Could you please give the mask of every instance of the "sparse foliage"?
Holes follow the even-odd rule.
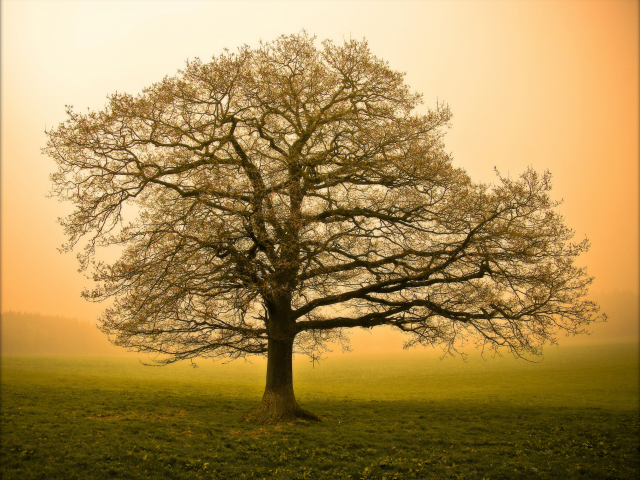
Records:
[[[572,232],[554,210],[558,204],[550,199],[550,174],[528,170],[516,179],[497,176],[497,185],[474,184],[463,169],[454,168],[442,142],[442,131],[452,116],[443,103],[423,115],[415,112],[422,99],[404,84],[403,76],[369,52],[366,42],[348,41],[342,47],[326,41],[319,50],[305,32],[233,53],[226,52],[209,63],[190,61],[184,70],[144,90],[139,96],[115,93],[102,111],[81,114],[68,107],[69,120],[49,132],[45,152],[56,160],[60,169],[53,176],[53,194],[74,203],[75,211],[61,221],[68,236],[67,251],[85,237],[89,243],[79,257],[83,269],[91,268],[97,287],[83,295],[93,301],[115,298],[101,319],[102,331],[113,336],[117,345],[162,355],[157,360],[165,363],[197,357],[235,358],[268,353],[267,386],[262,404],[250,419],[265,421],[312,414],[300,410],[292,393],[291,358],[294,348],[314,356],[330,341],[342,341],[347,328],[388,325],[409,333],[407,344],[440,345],[447,349],[466,338],[492,348],[506,347],[516,354],[535,353],[561,329],[576,334],[597,317],[598,306],[584,299],[591,277],[573,261],[588,248],[587,240],[571,244]],[[121,258],[110,264],[94,260],[96,246],[123,246]],[[134,204],[138,213],[133,222],[123,222],[123,207]]]

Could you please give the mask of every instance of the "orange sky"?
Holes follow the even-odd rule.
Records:
[[[566,201],[560,209],[579,240],[588,235],[593,249],[581,260],[596,278],[593,288],[594,298],[616,291],[637,296],[639,275],[638,120],[638,2],[630,0],[578,1],[335,1],[207,1],[108,1],[2,0],[2,50],[1,290],[2,310],[19,310],[94,320],[104,306],[83,302],[79,292],[90,283],[78,272],[74,254],[59,255],[56,249],[65,240],[56,219],[71,207],[46,198],[53,161],[39,153],[45,141],[44,129],[65,120],[64,104],[74,105],[77,110],[102,108],[106,95],[116,91],[134,93],[182,67],[186,58],[208,58],[222,51],[306,29],[320,39],[367,38],[372,51],[396,69],[407,72],[406,80],[432,107],[438,99],[446,101],[454,112],[453,125],[445,140],[457,166],[464,167],[476,181],[493,181],[493,167],[515,176],[531,164],[537,170],[549,169],[554,175],[555,197]]]

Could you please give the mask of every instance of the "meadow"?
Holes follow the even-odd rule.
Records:
[[[439,359],[438,355],[408,351],[391,354],[335,354],[315,366],[302,356],[294,361],[294,385],[300,405],[322,417],[322,423],[265,426],[240,423],[240,417],[258,405],[264,385],[265,361],[221,363],[201,360],[196,369],[185,363],[161,367],[144,367],[137,358],[7,355],[1,357],[1,478],[6,479],[165,479],[201,478],[350,479],[633,479],[640,473],[638,344],[548,348],[542,362],[517,361],[508,356],[483,359],[473,352],[466,363],[459,358]]]

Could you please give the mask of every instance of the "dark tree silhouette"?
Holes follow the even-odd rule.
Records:
[[[350,328],[389,325],[409,334],[407,344],[439,345],[448,350],[465,337],[492,348],[507,347],[514,354],[536,353],[561,330],[577,334],[598,317],[598,305],[584,299],[592,279],[573,263],[589,242],[571,243],[572,231],[565,227],[550,197],[550,174],[528,170],[517,179],[497,177],[497,185],[473,184],[464,170],[454,168],[442,142],[442,130],[452,118],[449,109],[441,103],[425,115],[414,113],[422,98],[405,86],[402,75],[371,54],[365,42],[349,41],[339,47],[326,40],[320,50],[305,32],[251,48],[245,47],[203,63],[196,58],[174,77],[168,77],[135,96],[115,93],[101,112],[78,113],[68,106],[68,120],[47,133],[49,141],[43,151],[57,161],[52,194],[75,204],[75,210],[61,222],[70,241],[62,248],[72,250],[82,238],[87,244],[79,256],[81,268],[91,270],[97,287],[83,294],[90,301],[115,300],[101,318],[101,328],[117,345],[156,354],[160,364],[199,357],[237,357],[268,355],[266,389],[260,406],[245,418],[260,423],[296,418],[317,418],[297,405],[292,384],[292,355],[296,351],[315,355]],[[121,258],[111,263],[96,261],[96,246],[122,246]],[[133,222],[123,221],[123,209],[132,204]]]

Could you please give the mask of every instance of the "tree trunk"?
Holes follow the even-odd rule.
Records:
[[[292,367],[293,345],[293,338],[279,339],[269,338],[268,343],[268,357],[266,383],[266,388],[261,403],[257,409],[242,418],[242,420],[251,423],[270,424],[298,420],[308,420],[321,421],[316,415],[300,408],[295,398],[293,387]]]

